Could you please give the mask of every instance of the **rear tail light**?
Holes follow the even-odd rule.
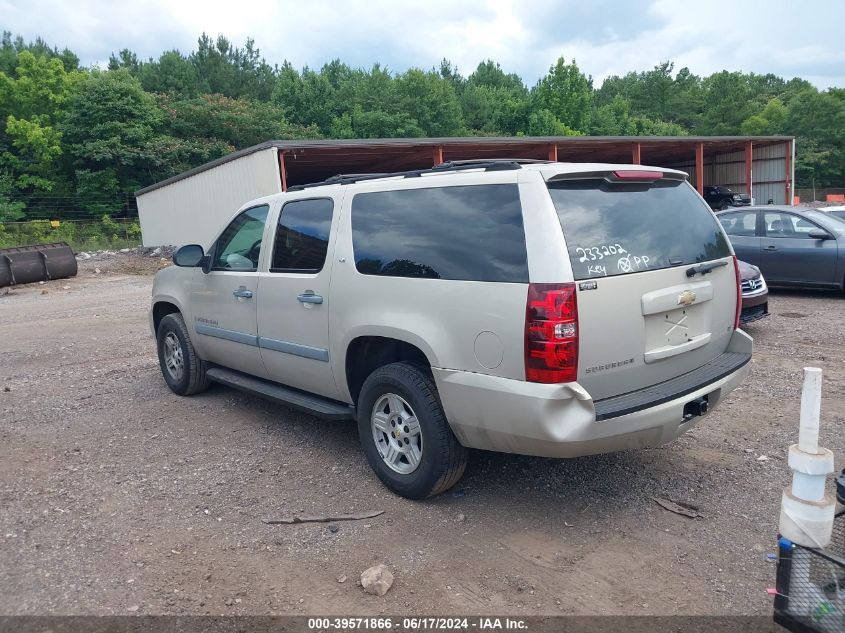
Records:
[[[733,256],[733,260],[734,264],[736,281],[736,304],[734,328],[738,329],[740,325],[740,317],[742,306],[742,284],[740,270],[737,256]]]
[[[529,284],[526,309],[525,336],[525,344],[524,351],[526,380],[530,382],[549,383],[571,382],[577,380],[578,356],[578,324],[577,297],[574,283],[560,284],[533,284]]]

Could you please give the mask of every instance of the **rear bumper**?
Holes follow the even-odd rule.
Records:
[[[648,389],[596,403],[578,383],[547,385],[454,370],[434,369],[434,375],[447,417],[459,441],[467,447],[504,452],[553,457],[574,457],[592,454],[657,446],[672,440],[695,425],[702,417],[684,419],[685,404],[707,395],[710,410],[728,393],[740,384],[749,371],[752,340],[744,331],[736,330],[727,351],[731,359],[721,358],[721,367],[711,368],[707,366]]]

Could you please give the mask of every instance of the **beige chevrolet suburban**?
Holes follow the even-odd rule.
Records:
[[[250,202],[237,211],[212,244],[182,246],[173,257],[175,265],[156,274],[150,317],[164,379],[173,392],[185,396],[205,390],[213,380],[325,418],[356,420],[363,451],[382,483],[398,494],[418,500],[445,491],[462,477],[470,448],[553,457],[569,457],[661,445],[689,429],[745,378],[753,342],[738,326],[740,295],[737,260],[718,220],[681,171],[633,165],[575,164],[510,159],[445,163],[432,169],[393,174],[341,176]]]

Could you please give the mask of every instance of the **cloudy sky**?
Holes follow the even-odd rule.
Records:
[[[271,64],[289,60],[296,66],[318,67],[335,57],[364,68],[377,61],[398,72],[412,66],[431,68],[447,57],[466,75],[483,59],[491,58],[532,85],[560,55],[573,60],[599,84],[608,75],[648,69],[665,60],[675,60],[677,69],[686,65],[697,75],[725,69],[803,77],[821,88],[845,87],[845,49],[840,32],[845,21],[845,0],[716,0],[689,2],[682,0],[429,0],[413,2],[394,0],[243,0],[222,2],[211,0],[0,0],[0,27],[29,39],[39,35],[51,44],[73,49],[86,65],[107,62],[110,53],[127,47],[144,59],[171,48],[191,52],[200,33],[224,34],[238,46],[251,36]]]

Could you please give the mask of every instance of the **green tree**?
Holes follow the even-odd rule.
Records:
[[[188,57],[195,69],[200,82],[201,91],[207,93],[217,93],[234,98],[246,97],[265,101],[271,98],[275,84],[275,70],[264,61],[251,38],[247,40],[243,48],[234,47],[228,39],[220,34],[215,41],[204,33],[198,40],[197,49]]]
[[[92,71],[80,84],[68,104],[68,111],[61,127],[74,168],[78,194],[85,200],[84,206],[87,210],[101,214],[117,212],[123,203],[121,193],[134,191],[149,179],[145,174],[148,167],[155,159],[152,143],[163,117],[152,96],[144,92],[139,81],[123,68],[112,71]]]
[[[77,71],[67,72],[63,63],[57,56],[35,56],[29,49],[17,54],[17,65],[11,75],[0,71],[0,170],[4,175],[6,195],[18,194],[20,199],[43,200],[32,196],[62,189],[64,185],[60,160],[63,153],[62,139],[58,126],[63,118],[67,102],[74,87],[83,76]]]
[[[424,136],[424,132],[414,119],[406,113],[390,113],[379,110],[365,112],[357,105],[353,112],[347,112],[334,119],[331,130],[331,136],[335,138],[411,138]]]
[[[460,135],[464,130],[463,116],[453,82],[434,71],[425,71],[418,69],[410,69],[396,78],[396,88],[401,110],[415,120],[427,137],[444,137]]]
[[[11,222],[19,220],[24,217],[24,210],[26,205],[21,201],[14,198],[16,191],[13,177],[7,173],[0,173],[0,225],[5,222]]]
[[[202,88],[198,70],[192,63],[177,50],[163,52],[156,62],[148,62],[141,67],[136,75],[139,79],[145,91],[191,97],[201,94]]]
[[[0,73],[13,74],[18,64],[18,56],[21,52],[28,51],[36,58],[44,57],[48,59],[56,58],[61,62],[66,72],[71,72],[79,69],[79,59],[73,52],[66,48],[61,51],[54,47],[50,48],[45,41],[39,38],[32,42],[27,43],[19,36],[13,38],[11,32],[3,31],[0,37]]]
[[[549,70],[548,74],[540,80],[533,90],[533,98],[532,111],[546,110],[567,127],[585,134],[589,127],[592,99],[592,80],[581,73],[575,61],[567,65],[562,56]]]
[[[630,116],[655,121],[663,121],[677,124],[687,129],[693,128],[699,120],[704,104],[701,79],[690,72],[688,68],[682,68],[673,79],[674,63],[666,61],[645,72],[631,72],[622,77],[612,76],[605,79],[602,85],[595,93],[595,109],[610,105],[617,96],[624,98],[628,104]]]
[[[752,87],[751,77],[738,72],[721,71],[706,78],[702,81],[703,95],[707,107],[703,111],[696,129],[697,133],[708,135],[740,135],[742,123],[763,105]]]
[[[820,93],[814,88],[806,88],[793,96],[789,103],[784,129],[789,133],[798,136],[796,155],[796,179],[799,185],[808,186],[813,182],[818,186],[838,186],[845,181],[845,91],[836,88]]]
[[[551,111],[545,109],[541,109],[530,114],[528,122],[528,135],[533,136],[576,136],[582,133],[569,127],[558,119]]]
[[[476,133],[510,135],[526,130],[529,105],[528,99],[529,92],[516,74],[505,74],[499,65],[491,60],[487,60],[479,65],[462,86],[460,100],[466,126]]]
[[[782,134],[785,126],[787,115],[787,109],[779,99],[773,97],[760,112],[747,118],[741,125],[741,133],[744,135],[757,136]]]
[[[627,99],[617,94],[613,101],[596,109],[593,116],[591,127],[591,134],[597,135],[620,136],[682,136],[687,134],[686,130],[681,126],[675,123],[649,119],[648,117],[632,115],[630,104]]]
[[[279,73],[273,95],[273,102],[280,107],[290,121],[303,126],[316,125],[322,133],[328,133],[331,128],[332,120],[341,113],[336,109],[336,89],[323,73],[304,68],[301,74],[286,62]]]
[[[116,70],[120,68],[126,68],[132,75],[137,77],[140,73],[143,63],[138,58],[136,54],[128,49],[122,49],[116,56],[113,52],[110,56],[108,67],[109,70]]]
[[[298,138],[312,138],[317,136],[317,130],[288,125],[282,109],[274,104],[246,99],[233,99],[217,94],[208,94],[188,99],[178,99],[165,95],[160,95],[157,100],[165,116],[162,131],[172,136],[185,139],[200,139],[219,140],[231,149],[239,149],[273,139]]]

